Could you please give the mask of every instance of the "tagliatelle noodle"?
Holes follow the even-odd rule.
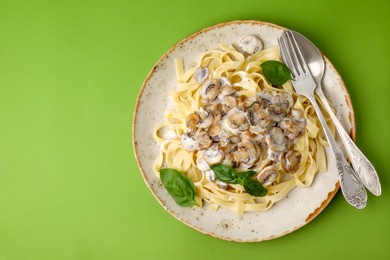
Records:
[[[154,162],[153,169],[158,177],[160,168],[174,168],[185,174],[194,182],[196,189],[196,201],[201,207],[204,201],[209,204],[211,209],[216,210],[220,207],[232,210],[240,214],[249,211],[262,211],[267,210],[287,195],[290,190],[298,186],[303,188],[311,185],[317,172],[326,171],[326,157],[324,148],[327,144],[319,121],[311,104],[306,98],[295,93],[290,82],[283,84],[281,88],[276,88],[269,84],[263,74],[260,64],[269,60],[281,60],[278,46],[267,48],[247,57],[246,57],[232,46],[221,43],[219,49],[205,52],[201,57],[197,66],[184,70],[183,59],[175,59],[177,78],[177,88],[170,95],[174,106],[173,110],[165,112],[165,122],[154,131],[154,138],[160,146],[160,153]],[[208,181],[204,173],[197,168],[196,161],[201,152],[195,151],[188,151],[183,148],[180,139],[183,133],[186,133],[186,119],[188,115],[200,109],[201,103],[199,92],[201,85],[194,80],[193,77],[196,67],[208,66],[210,76],[214,78],[227,77],[234,87],[238,89],[237,93],[249,97],[255,95],[257,91],[265,90],[291,93],[294,99],[294,104],[293,108],[301,111],[306,121],[305,133],[299,138],[293,149],[301,155],[299,167],[294,173],[282,173],[277,181],[267,187],[268,191],[267,195],[263,197],[255,197],[250,195],[239,185],[229,185],[228,189],[221,189],[213,182]],[[261,163],[254,170],[258,172],[274,163],[266,158],[264,151],[260,155]],[[324,114],[334,135],[334,128],[326,112]],[[284,172],[279,162],[275,164],[279,172]]]

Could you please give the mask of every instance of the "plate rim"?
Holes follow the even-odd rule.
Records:
[[[273,23],[256,20],[233,20],[215,24],[199,30],[187,36],[179,41],[167,50],[155,63],[144,80],[138,94],[133,114],[132,127],[132,142],[133,150],[138,167],[142,175],[144,181],[149,190],[162,207],[172,216],[189,227],[204,234],[227,241],[245,243],[250,243],[271,240],[288,234],[299,229],[310,222],[322,212],[334,197],[340,187],[339,180],[336,184],[334,189],[328,193],[327,198],[313,212],[309,214],[304,223],[296,226],[292,229],[280,234],[262,239],[246,240],[247,241],[220,236],[211,232],[201,229],[182,219],[172,212],[152,189],[149,179],[142,165],[138,151],[136,139],[136,133],[135,129],[138,116],[138,111],[145,88],[147,84],[157,69],[160,62],[168,56],[173,50],[201,34],[211,30],[231,25],[235,25],[248,24],[266,26],[282,30],[290,30],[287,28]],[[337,78],[340,82],[342,89],[345,94],[345,98],[349,109],[349,120],[351,124],[350,134],[351,139],[356,142],[356,121],[352,101],[350,95],[342,78],[331,61],[321,52],[329,69],[334,71]]]

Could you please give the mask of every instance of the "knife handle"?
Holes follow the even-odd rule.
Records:
[[[381,187],[378,175],[374,167],[357,146],[346,132],[342,125],[333,112],[330,106],[321,89],[321,86],[318,86],[316,92],[324,105],[330,116],[338,132],[342,142],[349,157],[353,167],[358,177],[366,188],[372,193],[378,197],[381,193]]]
[[[330,147],[336,161],[336,166],[338,171],[341,189],[344,196],[348,203],[358,209],[362,209],[366,206],[367,202],[367,194],[362,183],[359,180],[355,172],[349,164],[345,158],[343,154],[339,148],[324,118],[315,98],[314,93],[311,95],[306,95],[312,104],[317,114],[317,116],[321,124],[328,141]]]

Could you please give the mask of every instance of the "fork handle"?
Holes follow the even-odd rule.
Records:
[[[307,96],[314,108],[316,112],[328,141],[331,150],[334,157],[336,161],[336,166],[338,171],[340,184],[342,192],[348,203],[355,207],[359,209],[363,209],[366,205],[367,201],[367,194],[362,183],[358,179],[354,171],[347,161],[337,145],[335,140],[318,105],[313,92],[313,94]]]
[[[378,197],[381,193],[381,187],[380,183],[379,178],[375,169],[368,159],[365,156],[346,132],[341,124],[333,112],[329,104],[322,91],[320,85],[316,91],[319,97],[324,105],[330,116],[338,132],[342,142],[349,157],[353,167],[356,173],[360,180],[367,189],[372,193]]]

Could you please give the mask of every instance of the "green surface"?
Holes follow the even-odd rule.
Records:
[[[337,0],[221,1],[209,0],[187,1],[13,1],[0,0],[0,259],[221,259],[390,259],[390,211],[389,108],[390,80],[389,1],[345,1]],[[147,188],[136,165],[131,144],[131,128],[132,116],[138,92],[146,75],[163,53],[178,41],[200,29],[217,23],[237,19],[256,19],[275,23],[299,31],[311,39],[332,61],[344,79],[352,97],[357,123],[357,143],[374,164],[382,181],[383,194],[379,198],[369,194],[368,207],[360,212],[347,205],[339,192],[327,208],[308,225],[284,237],[262,243],[242,244],[223,241],[207,236],[189,228],[172,217],[160,206]]]

